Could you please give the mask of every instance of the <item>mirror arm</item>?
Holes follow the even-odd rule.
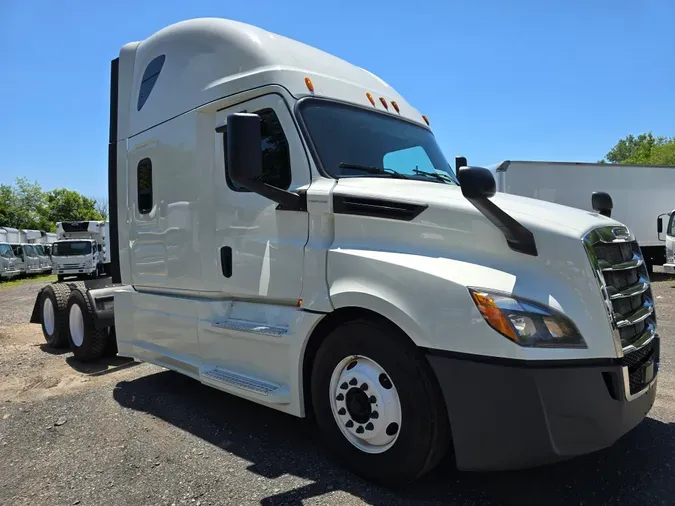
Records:
[[[251,191],[280,204],[277,209],[282,210],[306,211],[306,195],[280,189],[264,182],[253,180],[238,183],[242,186]]]
[[[485,196],[468,199],[488,220],[502,232],[510,248],[517,252],[533,256],[538,256],[538,252],[534,236],[531,231],[518,222],[486,197]]]

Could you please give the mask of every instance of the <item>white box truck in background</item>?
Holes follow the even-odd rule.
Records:
[[[665,272],[669,274],[675,274],[675,210],[671,211],[671,212],[659,217],[658,230],[660,238],[665,231],[665,240],[666,262],[663,266]],[[664,231],[664,223],[666,224]]]
[[[591,211],[591,197],[594,192],[607,192],[613,201],[611,217],[625,224],[635,236],[643,253],[645,262],[650,273],[653,266],[666,264],[665,245],[657,230],[657,218],[672,210],[675,192],[675,167],[591,163],[530,161],[508,160],[489,167],[496,175],[497,191],[546,201]]]
[[[19,269],[16,265],[17,260],[9,241],[16,230],[8,227],[0,227],[0,281],[8,280],[20,275],[21,273]]]
[[[459,469],[484,470],[521,468],[564,459],[608,447],[643,420],[655,400],[660,347],[651,288],[635,238],[622,223],[595,213],[496,192],[493,174],[456,158],[456,179],[425,118],[388,84],[369,72],[315,48],[256,27],[224,19],[193,19],[164,28],[145,40],[126,44],[112,64],[108,171],[112,254],[110,279],[49,284],[37,295],[30,322],[39,323],[50,346],[69,346],[78,361],[100,358],[113,335],[120,354],[175,370],[205,384],[298,417],[313,415],[327,443],[353,471],[375,481],[400,484],[414,480],[433,468],[450,448]]]
[[[21,242],[32,245],[35,252],[39,259],[40,271],[43,273],[50,273],[52,270],[52,263],[51,256],[44,247],[47,233],[43,230],[27,229],[20,229],[19,231]]]
[[[96,278],[106,274],[110,264],[110,252],[109,221],[76,221],[74,222],[57,222],[57,241],[53,243],[51,249],[53,266],[59,281],[63,281],[66,277],[87,278]]]

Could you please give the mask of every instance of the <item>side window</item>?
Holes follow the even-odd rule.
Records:
[[[670,217],[669,225],[667,231],[667,235],[675,237],[675,212],[673,212]]]
[[[137,169],[137,193],[138,209],[141,214],[146,214],[150,212],[153,206],[152,170],[152,164],[150,158],[146,158],[139,161]]]
[[[255,112],[261,117],[261,129],[262,139],[261,143],[262,157],[262,173],[261,181],[282,189],[288,189],[292,180],[289,144],[279,120],[273,109],[265,109]],[[227,160],[225,155],[225,171],[227,183],[232,190],[240,192],[247,192],[248,190],[235,184],[230,178],[227,166]],[[227,153],[227,129],[223,128],[223,145],[224,153]]]
[[[408,148],[391,152],[385,154],[383,158],[383,163],[382,167],[391,169],[404,174],[412,174],[415,168],[424,171],[431,172],[435,172],[434,166],[423,147],[418,146]]]
[[[140,87],[137,104],[137,111],[140,111],[147,100],[159,76],[165,61],[165,55],[161,55],[150,62],[146,68],[143,75]]]

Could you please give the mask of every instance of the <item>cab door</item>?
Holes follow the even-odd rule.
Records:
[[[666,251],[666,264],[673,264],[673,268],[675,271],[675,211],[672,211],[670,214],[668,225],[666,229],[666,245],[665,243]]]
[[[277,381],[289,371],[284,350],[302,289],[304,249],[308,239],[309,219],[306,211],[279,210],[277,203],[238,186],[229,178],[225,158],[227,137],[226,120],[228,115],[237,112],[256,113],[261,117],[263,180],[269,184],[292,192],[310,184],[309,160],[289,107],[282,95],[268,94],[220,111],[216,114],[215,137],[215,174],[210,183],[214,190],[215,214],[201,220],[200,233],[205,237],[201,244],[211,249],[210,254],[202,256],[202,268],[212,301],[200,309],[199,341],[202,358],[210,366],[221,367],[236,373]],[[273,353],[275,360],[271,360],[269,353]]]

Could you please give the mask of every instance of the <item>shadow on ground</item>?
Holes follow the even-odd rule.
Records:
[[[98,376],[107,374],[118,371],[118,370],[136,366],[142,363],[129,358],[119,357],[104,357],[98,360],[90,362],[80,362],[72,356],[70,356],[65,359],[69,366],[78,372],[92,376]]]
[[[265,498],[260,504],[301,504],[303,500],[323,494],[331,490],[343,490],[373,505],[412,504],[546,504],[670,504],[675,494],[675,424],[666,424],[649,418],[609,449],[563,463],[528,471],[493,473],[457,473],[448,458],[439,468],[416,484],[404,489],[392,491],[369,484],[345,471],[329,457],[316,436],[314,426],[306,421],[274,411],[205,386],[192,379],[170,371],[166,371],[118,383],[113,397],[122,406],[148,413],[250,462],[249,471],[270,479],[288,474],[311,480],[313,484]]]
[[[71,353],[69,348],[54,348],[50,347],[47,343],[42,343],[38,345],[41,351],[48,354],[55,355],[62,355],[67,353]]]

